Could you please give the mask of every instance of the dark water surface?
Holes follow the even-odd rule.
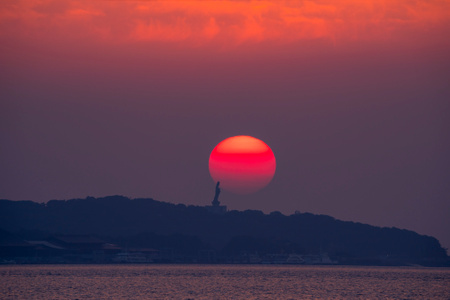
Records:
[[[450,299],[450,269],[430,268],[390,267],[309,266],[213,265],[14,265],[0,267],[0,299],[317,299],[446,299]]]

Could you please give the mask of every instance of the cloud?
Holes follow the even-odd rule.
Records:
[[[100,39],[116,43],[135,41],[160,42],[186,42],[192,45],[215,43],[228,45],[250,42],[274,41],[282,43],[316,39],[327,39],[333,41],[386,39],[407,28],[426,29],[440,23],[449,28],[450,10],[450,3],[438,0],[430,1],[371,1],[345,0],[337,2],[330,0],[303,1],[92,1],[19,0],[0,5],[0,25],[5,35],[9,33],[19,35],[27,32],[35,35],[58,34],[65,35],[69,32],[77,36],[91,38],[97,34]],[[20,26],[8,26],[13,23]]]

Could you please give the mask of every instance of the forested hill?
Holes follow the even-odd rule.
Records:
[[[278,253],[315,253],[326,252],[331,256],[342,259],[349,258],[394,258],[411,262],[446,259],[446,252],[435,238],[418,234],[412,231],[393,228],[383,228],[357,223],[337,220],[329,216],[306,213],[298,213],[288,216],[275,212],[268,214],[253,210],[241,211],[230,211],[224,214],[215,214],[202,207],[171,204],[150,199],[130,199],[120,196],[66,200],[54,200],[42,204],[29,201],[18,201],[0,200],[0,228],[15,234],[29,235],[36,234],[91,234],[117,241],[126,241],[140,246],[155,247],[156,240],[166,236],[178,236],[180,243],[195,240],[196,248],[205,248],[226,253],[245,251],[252,251]]]

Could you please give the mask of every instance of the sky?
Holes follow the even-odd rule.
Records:
[[[251,195],[236,195],[223,190],[219,200],[230,209],[273,211],[291,214],[296,211],[330,215],[338,219],[412,230],[438,238],[445,247],[450,248],[450,117],[450,2],[443,0],[414,1],[390,0],[241,1],[73,0],[2,0],[0,4],[0,199],[44,201],[50,200],[121,195],[133,198],[142,197],[189,205],[209,205],[214,196],[215,186],[208,169],[209,154],[219,142],[231,136],[248,135],[263,140],[274,152],[277,163],[276,175],[267,187]]]

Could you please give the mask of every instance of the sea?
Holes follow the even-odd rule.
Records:
[[[141,265],[0,265],[0,299],[450,299],[450,269],[446,268],[335,266],[273,265],[164,265],[145,264]]]

